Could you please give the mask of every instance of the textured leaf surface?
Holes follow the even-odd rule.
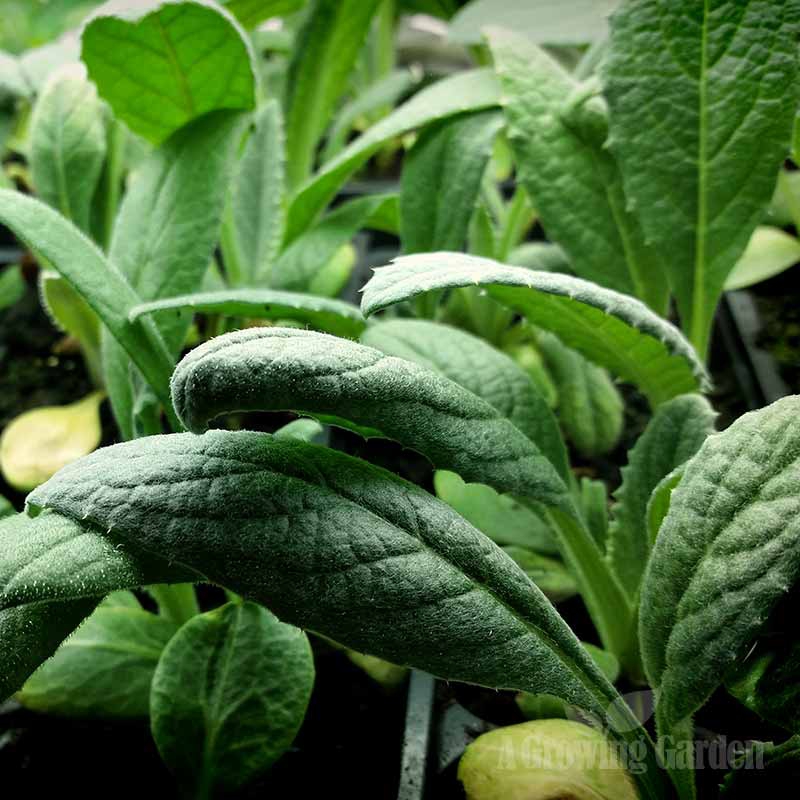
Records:
[[[442,121],[424,130],[405,158],[402,173],[400,202],[401,240],[404,253],[426,252],[436,250],[461,250],[465,247],[468,229],[495,138],[503,124],[502,114],[495,110],[487,110]]]
[[[233,216],[238,254],[241,260],[245,280],[254,284],[268,284],[271,270],[280,249],[285,225],[284,193],[285,189],[285,140],[280,106],[277,101],[269,101],[257,114],[254,129],[249,138],[239,164],[239,170],[233,189],[231,212]]]
[[[287,236],[290,242],[304,231],[334,196],[341,184],[388,141],[431,123],[457,114],[494,107],[499,104],[499,86],[492,72],[484,69],[467,71],[439,81],[432,86],[421,91],[355,140],[333,160],[325,164],[300,190],[290,205]]]
[[[567,484],[570,474],[566,451],[556,420],[547,403],[525,372],[509,357],[480,339],[450,326],[419,320],[397,319],[370,325],[360,338],[363,343],[389,355],[412,361],[442,374],[492,405],[521,432],[535,443],[556,469]]]
[[[568,437],[580,452],[588,456],[599,456],[612,450],[619,440],[622,431],[623,417],[623,400],[606,370],[590,362],[579,353],[563,345],[558,338],[549,334],[539,336],[538,342],[547,370],[553,381],[558,395],[558,418]]]
[[[296,186],[309,175],[312,169],[316,147],[329,121],[337,100],[346,88],[349,75],[354,66],[379,0],[313,0],[304,24],[298,33],[287,78],[287,169],[290,186]]]
[[[0,220],[6,225],[28,246],[44,257],[90,305],[107,326],[111,334],[127,352],[157,393],[165,408],[170,408],[166,389],[173,362],[161,337],[152,322],[146,319],[131,324],[127,318],[130,309],[141,302],[135,291],[115,266],[107,260],[100,250],[63,217],[42,203],[16,192],[0,189]]]
[[[511,307],[537,325],[554,333],[565,343],[596,363],[640,387],[654,406],[676,395],[707,386],[706,372],[690,345],[676,329],[636,300],[577,278],[507,266],[488,259],[445,252],[402,257],[379,269],[363,290],[362,311],[368,316],[393,304],[404,301],[428,291],[465,286],[485,287],[489,295]]]
[[[133,595],[116,592],[102,603],[77,631],[64,642],[52,658],[43,664],[25,684],[17,698],[28,708],[48,713],[76,717],[146,717],[149,712],[151,683],[161,652],[179,628],[174,622],[143,610]]]
[[[106,154],[106,139],[103,108],[94,86],[86,80],[82,70],[72,69],[56,73],[47,83],[38,98],[30,124],[30,169],[37,196],[74,222],[83,232],[88,232],[92,198],[98,183]]]
[[[640,225],[627,206],[620,173],[614,158],[604,146],[607,129],[606,111],[603,101],[573,79],[550,55],[520,36],[504,31],[491,31],[489,41],[503,92],[502,104],[509,123],[509,138],[523,185],[527,188],[549,237],[562,245],[576,274],[609,288],[638,297],[663,314],[667,298],[667,282],[655,250],[646,245]]]
[[[252,109],[255,105],[255,77],[252,52],[247,36],[232,16],[217,5],[206,0],[185,0],[181,2],[147,2],[114,15],[95,17],[82,33],[82,58],[100,94],[111,106],[116,116],[138,134],[155,143],[160,143],[185,124],[208,112],[219,109]]]
[[[772,195],[780,164],[788,153],[797,101],[797,41],[800,10],[795,0],[627,0],[613,17],[611,41],[604,69],[605,92],[610,106],[611,149],[618,157],[628,194],[649,240],[665,255],[663,262],[679,307],[683,326],[700,353],[705,356],[715,306],[727,276],[745,248]]]
[[[800,409],[800,397],[792,396],[742,417],[722,433],[709,437],[687,466],[680,484],[673,492],[669,512],[661,528],[643,584],[640,632],[644,662],[651,684],[660,690],[659,714],[666,732],[694,712],[716,688],[725,672],[748,647],[780,599],[800,576],[800,498],[796,490],[800,467],[800,440],[796,423]]]
[[[173,401],[178,414],[191,430],[203,431],[210,420],[228,412],[250,410],[289,410],[348,421],[394,439],[426,455],[435,465],[458,472],[466,480],[487,483],[502,491],[525,494],[552,505],[563,504],[566,486],[540,450],[491,405],[434,370],[356,343],[315,332],[280,328],[262,328],[240,331],[213,339],[192,351],[179,363],[172,380]]]
[[[186,309],[201,313],[222,314],[258,319],[294,320],[306,323],[317,329],[339,336],[357,338],[366,325],[365,321],[358,307],[344,301],[307,294],[266,289],[228,289],[215,292],[202,292],[176,297],[170,297],[133,308],[129,317],[134,320],[143,315],[172,309],[177,310]]]
[[[152,685],[151,728],[160,753],[183,786],[198,796],[238,789],[269,767],[291,744],[303,720],[314,682],[314,665],[310,645],[304,632],[280,622],[272,613],[253,603],[231,603],[189,620],[166,647],[156,670]]]
[[[708,436],[714,432],[715,413],[707,401],[699,395],[685,395],[673,399],[659,408],[628,456],[628,465],[622,468],[622,484],[616,492],[609,538],[608,554],[616,573],[631,596],[636,594],[652,548],[652,541],[648,531],[648,503],[654,490],[667,475],[694,456]]]

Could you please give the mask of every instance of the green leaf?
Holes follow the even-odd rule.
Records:
[[[32,511],[45,506],[83,521],[88,539],[107,540],[109,528],[115,541],[128,540],[175,564],[186,565],[243,596],[262,602],[287,622],[319,632],[350,648],[456,680],[554,694],[612,723],[613,735],[649,750],[646,738],[611,686],[546,599],[506,555],[448,507],[420,489],[379,468],[328,449],[251,432],[210,431],[201,436],[186,434],[147,437],[104,449],[63,470],[28,498]],[[93,588],[71,558],[60,552],[58,558],[39,559],[16,583],[13,601],[18,604],[59,594]],[[644,761],[651,767],[640,776],[647,798],[664,796],[651,753]],[[26,564],[21,547],[3,552]],[[108,542],[117,560],[124,555]],[[10,601],[0,594],[0,608]]]
[[[454,16],[449,25],[449,39],[464,44],[480,44],[483,40],[483,33],[487,27],[498,26],[523,35],[533,43],[554,45],[583,45],[604,38],[607,32],[607,17],[617,4],[617,0],[571,0],[567,4],[554,0],[506,0],[501,4],[488,0],[471,0]]]
[[[685,469],[683,478],[672,494],[669,511],[657,538],[642,587],[640,633],[644,663],[651,685],[660,691],[658,713],[662,733],[668,733],[697,710],[719,684],[727,669],[744,654],[780,599],[800,577],[800,500],[796,488],[800,472],[800,441],[795,423],[800,411],[800,397],[792,396],[778,401],[760,411],[744,415],[723,432],[709,437]]]
[[[618,576],[631,596],[636,596],[652,547],[652,541],[648,528],[648,502],[662,480],[695,455],[707,437],[713,433],[716,415],[706,399],[698,395],[683,395],[668,402],[657,410],[628,456],[627,466],[622,467],[622,484],[614,493],[615,501],[609,539],[608,556]]]
[[[523,547],[512,545],[503,548],[506,553],[521,567],[526,574],[553,603],[558,603],[575,595],[578,591],[576,581],[566,568],[562,561],[545,556]]]
[[[347,87],[347,82],[367,33],[374,13],[381,0],[313,0],[305,21],[297,36],[287,78],[287,173],[290,186],[297,187],[312,172],[316,147],[329,121],[337,101]]]
[[[755,230],[744,252],[725,280],[724,290],[732,290],[746,288],[781,273],[800,260],[800,241],[795,237],[777,228],[766,226],[759,226]]]
[[[498,105],[500,92],[496,78],[490,70],[469,70],[446,78],[419,92],[389,115],[371,127],[335,158],[327,163],[299,191],[290,206],[286,239],[289,243],[304,232],[350,176],[386,143],[413,130],[456,114],[490,108]]]
[[[25,281],[22,275],[21,268],[17,265],[8,265],[0,273],[0,310],[10,307],[17,303],[24,295],[26,287]]]
[[[410,69],[396,69],[368,86],[341,109],[336,116],[326,136],[321,158],[323,164],[337,155],[346,146],[348,136],[363,116],[370,118],[383,108],[392,108],[420,82],[423,77],[420,70],[412,66]]]
[[[235,16],[242,26],[249,30],[253,29],[268,19],[275,17],[285,16],[299,10],[305,4],[306,0],[222,0],[223,4],[229,12]]]
[[[394,203],[396,196],[388,194],[376,194],[354,199],[339,206],[327,214],[324,218],[285,248],[275,264],[271,276],[271,284],[274,288],[295,291],[308,291],[316,294],[335,295],[340,292],[349,276],[349,271],[332,281],[332,275],[328,274],[325,268],[335,258],[338,251],[349,242],[362,227],[369,227],[371,218],[386,214],[386,208]]]
[[[248,110],[254,108],[256,82],[253,53],[248,37],[230,13],[208,0],[176,2],[148,1],[114,15],[94,17],[83,31],[81,56],[101,97],[111,105],[115,115],[136,133],[156,144],[161,143],[182,126],[208,112],[220,109]]]
[[[558,550],[553,532],[544,518],[531,508],[510,496],[499,494],[489,486],[475,483],[466,483],[455,473],[444,470],[437,470],[434,475],[434,486],[437,497],[452,507],[471,524],[498,544],[522,547],[549,555],[557,554]]]
[[[314,665],[309,641],[302,631],[283,623],[265,609],[253,603],[231,603],[193,618],[184,625],[165,648],[152,682],[151,727],[159,752],[182,786],[194,796],[205,797],[242,787],[274,763],[289,748],[301,725],[314,683]]]
[[[0,524],[0,639],[4,644],[0,651],[0,697],[5,698],[18,690],[39,665],[52,655],[60,644],[92,611],[103,596],[117,589],[135,587],[153,581],[196,579],[196,575],[184,567],[168,566],[155,557],[139,553],[132,558],[132,547],[121,545],[114,537],[102,538],[79,523],[55,514],[45,513],[33,520],[23,514],[3,518]],[[37,573],[32,579],[30,570]]]
[[[0,520],[8,516],[15,514],[15,510],[13,506],[10,501],[6,498],[0,494]]]
[[[513,249],[509,255],[508,260],[509,265],[523,267],[530,269],[566,273],[571,272],[569,260],[562,248],[554,244],[543,242],[530,242],[521,245]]]
[[[177,413],[191,430],[203,431],[210,420],[231,411],[288,410],[318,416],[342,424],[351,423],[400,442],[426,455],[435,465],[458,472],[466,480],[490,484],[500,491],[527,495],[552,506],[566,503],[566,485],[538,448],[492,405],[435,371],[354,342],[314,332],[287,328],[255,328],[220,336],[194,349],[178,364],[172,379],[173,400]]]
[[[453,253],[409,255],[396,259],[388,266],[379,268],[364,289],[361,308],[365,316],[428,291],[465,286],[484,286],[488,294],[522,314],[535,324],[556,334],[567,345],[579,351],[590,360],[638,386],[655,406],[677,395],[709,386],[706,372],[691,346],[676,329],[636,300],[576,278],[503,265],[495,261]]]
[[[98,185],[106,154],[106,137],[103,103],[98,99],[95,87],[85,78],[83,69],[67,68],[56,73],[49,79],[37,100],[30,123],[30,168],[34,187],[38,196],[73,222],[84,232],[88,232],[92,199]]]
[[[400,212],[402,250],[406,253],[428,252],[435,250],[461,250],[465,247],[468,229],[495,138],[503,124],[502,114],[495,110],[485,110],[444,120],[423,130],[404,160],[401,183]]]
[[[794,0],[774,0],[766,3],[718,0],[699,3],[694,0],[627,0],[613,16],[611,41],[604,69],[605,92],[610,106],[610,144],[623,172],[626,195],[630,198],[647,237],[661,254],[686,332],[698,351],[705,358],[715,306],[728,275],[743,252],[772,195],[779,168],[788,152],[798,97],[797,43],[799,10]]]
[[[685,464],[676,468],[666,475],[655,487],[652,492],[646,508],[646,526],[651,550],[656,540],[662,524],[668,512],[673,491],[677,486],[683,476]]]
[[[324,429],[322,425],[309,418],[299,418],[283,426],[272,435],[279,439],[295,439],[301,441],[310,442],[322,434]]]
[[[491,31],[489,41],[503,91],[503,107],[509,123],[509,137],[522,184],[526,187],[548,236],[563,247],[576,274],[614,290],[639,297],[658,313],[665,313],[668,292],[667,283],[656,250],[647,246],[637,219],[628,210],[618,166],[604,145],[607,130],[606,107],[591,84],[579,84],[543,50],[507,31]]]
[[[201,292],[175,297],[171,297],[140,305],[131,310],[130,317],[132,321],[143,315],[174,309],[186,309],[201,313],[222,314],[256,319],[295,320],[306,323],[312,327],[339,336],[355,338],[364,330],[366,323],[358,307],[341,300],[299,293],[264,289],[226,289],[215,292]]]
[[[397,319],[370,325],[361,337],[362,343],[395,357],[402,358],[438,372],[489,403],[535,444],[550,461],[566,484],[570,481],[570,473],[566,449],[553,413],[527,374],[508,356],[474,336],[449,326],[422,320]]]
[[[800,777],[800,736],[794,736],[779,745],[769,743],[753,742],[746,755],[736,761],[733,768],[725,777],[721,787],[720,796],[726,800],[749,800],[757,796],[780,796],[787,786],[794,785]]]
[[[109,262],[99,249],[84,236],[68,221],[43,203],[16,192],[0,189],[0,220],[7,226],[28,246],[47,260],[91,306],[144,375],[166,409],[170,410],[167,388],[172,362],[163,340],[151,321],[144,319],[131,324],[127,318],[130,309],[141,302],[140,298],[115,266]]]
[[[567,436],[581,453],[588,456],[597,456],[607,453],[616,446],[622,431],[624,406],[620,394],[607,372],[589,361],[579,353],[563,345],[558,338],[549,334],[541,334],[537,341],[546,366],[558,393],[558,417]]]
[[[146,717],[149,712],[151,682],[162,650],[178,629],[177,625],[169,620],[143,610],[132,595],[125,599],[112,594],[61,646],[27,681],[17,696],[21,703],[32,710],[73,717]]]
[[[608,516],[608,497],[606,484],[601,480],[596,480],[586,476],[581,476],[579,486],[579,504],[588,528],[601,550],[606,551],[607,545],[609,523]]]
[[[579,800],[640,800],[632,778],[625,768],[619,752],[610,746],[601,732],[579,722],[560,719],[543,719],[500,728],[481,735],[468,746],[459,763],[458,774],[469,800],[506,800],[510,798],[529,798],[533,800],[562,797]]]
[[[277,101],[269,101],[259,111],[255,120],[255,128],[250,135],[241,158],[235,183],[232,192],[231,211],[235,234],[237,252],[240,258],[244,280],[257,285],[269,285],[270,272],[281,247],[285,224],[284,194],[285,188],[285,143],[281,110]]]

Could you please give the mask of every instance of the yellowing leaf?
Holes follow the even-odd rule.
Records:
[[[98,410],[104,395],[99,392],[94,392],[78,402],[64,406],[46,406],[23,413],[11,422],[0,437],[0,468],[6,481],[19,491],[28,491],[43,483],[65,465],[96,449],[101,440],[101,427]]]

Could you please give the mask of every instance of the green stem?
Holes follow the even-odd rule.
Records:
[[[565,560],[575,574],[584,601],[604,647],[620,659],[628,657],[635,614],[624,590],[594,539],[575,514],[562,509],[550,508],[547,512],[557,536]]]
[[[536,214],[523,187],[518,186],[508,206],[501,232],[498,248],[498,260],[505,262],[513,249],[519,244],[535,220]]]
[[[200,613],[194,586],[191,582],[181,584],[158,584],[147,587],[148,591],[157,602],[160,614],[178,624],[182,625],[195,616]]]
[[[222,224],[220,245],[222,252],[227,283],[232,287],[238,287],[244,285],[247,272],[236,235],[235,224],[230,203],[224,215]]]

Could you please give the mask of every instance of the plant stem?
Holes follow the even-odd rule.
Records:
[[[514,247],[518,245],[536,218],[535,212],[523,187],[518,185],[507,208],[504,222],[499,239],[497,258],[502,262],[506,261]]]
[[[181,625],[200,613],[194,586],[190,582],[180,584],[160,584],[148,586],[147,589],[156,601],[161,615]]]
[[[232,287],[238,287],[244,284],[247,271],[237,240],[232,210],[229,204],[224,215],[222,223],[220,245],[223,257],[225,273],[228,284]]]

